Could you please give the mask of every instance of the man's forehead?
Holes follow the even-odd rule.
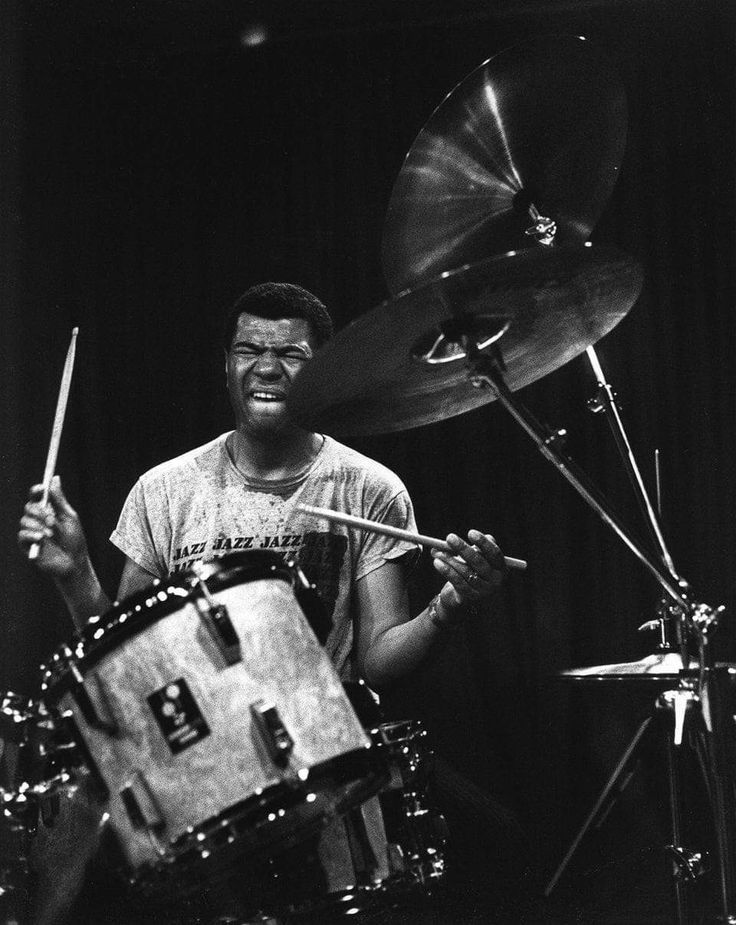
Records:
[[[239,316],[232,341],[244,340],[249,342],[278,343],[294,343],[309,342],[311,333],[310,325],[306,318],[284,318],[270,319],[244,313]]]

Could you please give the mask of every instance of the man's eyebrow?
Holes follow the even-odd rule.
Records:
[[[243,347],[250,349],[259,350],[273,349],[277,352],[283,352],[293,350],[298,350],[304,353],[310,353],[311,349],[308,344],[290,343],[279,345],[269,343],[248,341],[243,340],[233,342],[232,349]]]

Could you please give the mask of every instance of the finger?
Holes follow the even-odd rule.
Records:
[[[472,571],[464,561],[449,557],[445,554],[439,553],[433,560],[433,565],[436,571],[455,588],[462,598],[475,598],[478,594],[478,588],[470,579]]]
[[[44,491],[44,486],[41,484],[35,484],[30,488],[29,493],[29,497],[34,500],[39,500],[42,498]]]
[[[493,566],[477,546],[471,546],[461,538],[455,534],[449,534],[447,538],[448,544],[453,551],[459,557],[467,564],[467,569],[466,574],[476,573],[483,580],[492,581],[494,577]]]
[[[46,529],[32,529],[24,528],[19,531],[18,536],[18,544],[23,547],[36,543],[41,543],[46,539],[50,538],[50,532]]]
[[[49,535],[53,535],[53,524],[48,524],[44,518],[39,518],[24,514],[21,518],[19,524],[21,529],[27,530],[31,530]]]
[[[53,528],[57,522],[53,512],[41,504],[36,502],[29,502],[25,507],[21,521],[27,519],[30,524],[44,525]]]
[[[507,567],[501,550],[492,535],[484,534],[477,530],[470,530],[468,534],[469,539],[481,552],[484,558],[492,565],[494,569],[505,571]]]

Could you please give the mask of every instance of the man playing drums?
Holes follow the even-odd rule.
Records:
[[[471,529],[466,540],[451,533],[446,540],[454,555],[433,549],[434,567],[447,582],[421,613],[409,618],[406,572],[417,547],[410,543],[331,523],[327,530],[296,508],[301,502],[357,515],[415,531],[412,503],[402,482],[386,468],[324,435],[305,431],[289,419],[285,401],[294,377],[332,334],[332,322],[323,304],[308,291],[287,283],[267,283],[249,289],[238,299],[227,319],[224,344],[227,385],[235,418],[235,430],[145,473],[130,492],[111,540],[126,555],[117,600],[200,560],[238,549],[277,549],[296,561],[317,587],[334,623],[326,647],[342,679],[361,677],[378,690],[414,670],[446,628],[461,621],[476,606],[489,598],[504,576],[503,556],[492,537]],[[82,525],[55,478],[46,509],[41,503],[41,486],[34,486],[20,523],[18,539],[21,550],[41,542],[37,566],[53,578],[77,625],[111,607],[90,560]]]

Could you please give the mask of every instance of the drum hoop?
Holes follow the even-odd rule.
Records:
[[[267,843],[262,836],[272,822],[283,817],[281,810],[288,812],[301,804],[312,787],[319,791],[321,782],[328,780],[339,786],[354,782],[354,787],[336,801],[335,813],[340,814],[377,794],[388,781],[388,769],[385,758],[375,746],[369,745],[363,748],[355,749],[316,765],[310,769],[308,778],[297,786],[284,782],[275,784],[205,820],[178,837],[170,844],[160,861],[149,862],[128,873],[128,880],[144,891],[159,888],[162,876],[168,878],[183,875],[203,857],[215,856],[229,847],[228,834],[232,833],[235,837],[234,844],[239,851],[243,849],[242,835],[255,831],[258,844],[252,847],[259,850]],[[322,816],[303,823],[291,836],[300,840],[311,832],[320,830],[326,822]],[[285,847],[283,840],[278,842],[280,848]]]
[[[73,663],[82,675],[92,669],[109,653],[160,620],[180,610],[191,597],[195,583],[193,570],[187,570],[166,579],[155,579],[150,586],[127,597],[115,604],[101,616],[91,619],[82,630],[82,645],[77,647],[77,655],[72,655],[69,646],[65,647],[65,664],[61,667],[42,668],[45,693],[54,699],[78,684],[68,666]],[[311,624],[316,619],[318,626],[322,608],[315,589],[307,581],[300,569],[293,561],[276,552],[268,550],[250,550],[223,555],[204,562],[214,570],[206,579],[208,591],[216,593],[238,585],[266,578],[286,581],[294,591],[297,600]]]

